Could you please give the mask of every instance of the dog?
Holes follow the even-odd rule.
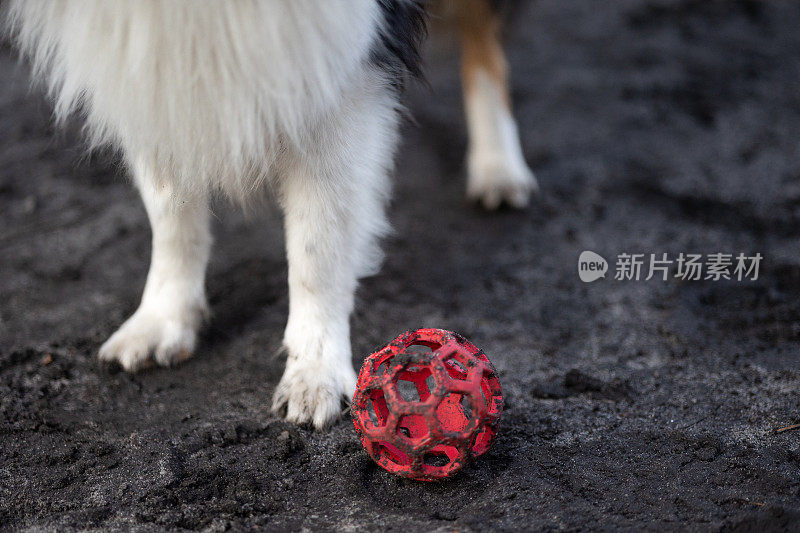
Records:
[[[59,121],[79,111],[84,117],[90,146],[110,145],[119,149],[144,202],[152,230],[152,261],[139,308],[100,348],[99,357],[132,372],[149,364],[169,366],[189,358],[196,348],[198,331],[209,314],[204,285],[211,244],[209,199],[219,194],[244,205],[266,188],[271,191],[284,213],[290,305],[283,341],[287,354],[286,368],[274,394],[272,409],[292,421],[322,428],[339,415],[341,399],[351,399],[357,378],[352,367],[349,324],[358,279],[377,271],[381,257],[378,242],[389,228],[385,212],[401,113],[400,94],[408,79],[420,73],[420,46],[425,34],[425,7],[420,0],[117,0],[10,0],[5,17],[8,34],[32,64],[34,76],[46,84]],[[467,197],[493,210],[503,202],[522,208],[538,186],[523,157],[516,125],[509,107],[506,62],[499,42],[500,20],[492,0],[458,0],[451,7],[462,41],[464,98],[469,132]]]

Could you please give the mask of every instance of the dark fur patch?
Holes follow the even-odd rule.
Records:
[[[420,49],[422,42],[426,35],[426,21],[425,0],[376,0],[380,6],[384,19],[384,23],[381,29],[379,42],[371,54],[371,62],[376,66],[389,74],[394,86],[401,90],[409,76],[421,77],[421,64]]]

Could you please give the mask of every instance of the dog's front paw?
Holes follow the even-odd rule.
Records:
[[[352,400],[356,384],[356,376],[349,362],[328,368],[312,360],[295,361],[290,355],[285,371],[274,394],[272,408],[273,413],[285,416],[288,421],[299,424],[312,423],[318,430],[326,427],[340,415],[342,400]]]
[[[471,201],[478,202],[485,208],[489,210],[496,210],[503,202],[515,208],[524,208],[528,204],[530,196],[538,191],[538,184],[533,173],[524,163],[512,162],[502,156],[494,157],[479,155],[470,160],[467,187],[467,198]]]
[[[162,366],[169,366],[188,359],[193,353],[196,343],[198,330],[206,311],[204,306],[186,311],[166,312],[157,308],[143,305],[101,346],[98,356],[102,361],[117,362],[127,371],[135,371],[155,363]]]

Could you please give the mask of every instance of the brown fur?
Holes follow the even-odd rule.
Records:
[[[467,94],[473,89],[475,74],[481,70],[485,71],[497,84],[502,90],[505,103],[509,106],[508,87],[508,67],[500,41],[501,21],[497,11],[491,7],[490,0],[454,0],[453,5],[453,12],[461,42],[462,54],[461,72],[464,90]]]

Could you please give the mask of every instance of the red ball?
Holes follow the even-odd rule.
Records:
[[[484,353],[457,333],[439,329],[422,329],[402,334],[386,347],[367,357],[360,371],[351,410],[356,430],[366,450],[379,465],[391,473],[414,479],[431,481],[445,478],[461,469],[464,465],[487,451],[495,438],[503,406],[502,391],[494,368]]]

